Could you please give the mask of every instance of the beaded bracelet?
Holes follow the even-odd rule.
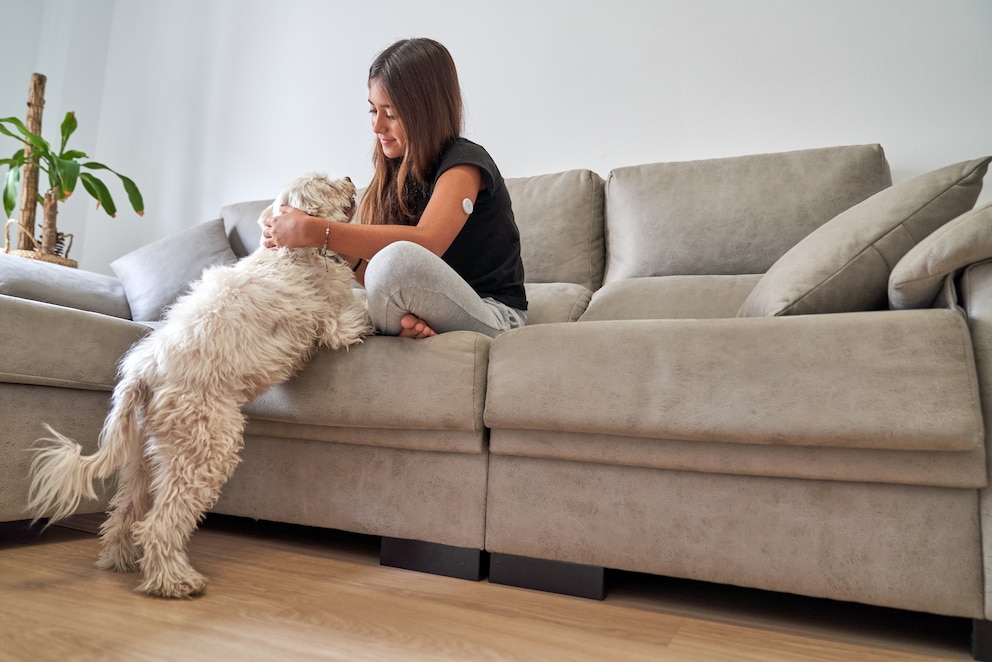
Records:
[[[328,247],[329,236],[331,224],[331,220],[327,220],[327,225],[325,229],[325,234],[323,246],[320,252],[324,255],[326,255]]]

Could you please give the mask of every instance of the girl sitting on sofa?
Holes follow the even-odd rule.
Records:
[[[368,80],[371,123],[376,142],[373,157],[374,175],[360,203],[360,224],[333,224],[286,206],[263,232],[263,247],[323,247],[337,252],[350,262],[359,282],[366,287],[371,319],[381,333],[421,339],[451,330],[472,330],[491,336],[525,324],[527,307],[519,237],[508,192],[496,165],[484,148],[462,137],[462,100],[455,65],[446,47],[431,39],[410,39],[397,42],[382,52],[371,65]]]

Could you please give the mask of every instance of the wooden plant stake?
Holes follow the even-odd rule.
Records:
[[[35,246],[30,241],[35,232],[35,221],[37,205],[39,170],[36,165],[30,162],[23,165],[22,176],[22,185],[20,205],[20,224],[24,232],[18,232],[18,249],[23,250],[34,250]],[[37,135],[41,134],[46,76],[35,72],[31,79],[27,107],[26,125],[29,131]],[[29,157],[32,149],[29,143],[25,143],[25,156]]]

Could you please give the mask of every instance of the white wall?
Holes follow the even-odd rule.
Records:
[[[122,210],[114,220],[74,197],[62,211],[60,228],[77,235],[73,254],[84,268],[110,273],[108,262],[134,247],[215,216],[224,203],[272,197],[285,181],[307,170],[321,169],[367,183],[372,140],[368,125],[365,81],[369,64],[378,51],[402,36],[431,36],[448,45],[458,63],[467,109],[467,135],[488,147],[507,177],[587,167],[605,176],[612,167],[647,162],[693,159],[876,141],[885,147],[896,182],[951,163],[992,153],[992,2],[988,0],[595,0],[508,0],[480,5],[459,0],[354,2],[315,0],[0,0],[0,41],[16,65],[0,69],[0,116],[22,115],[31,71],[48,74],[47,136],[67,109],[77,109],[81,125],[76,146],[134,178],[146,196],[147,214],[141,220],[128,210],[122,191],[117,197]],[[0,155],[17,147],[7,138]]]

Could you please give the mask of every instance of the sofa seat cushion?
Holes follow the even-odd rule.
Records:
[[[992,156],[954,164],[900,183],[881,192],[840,214],[795,245],[770,268],[741,307],[740,316],[816,314],[870,310],[886,307],[888,282],[892,268],[914,246],[947,222],[972,208],[982,188],[982,181]]]
[[[119,280],[113,277],[36,260],[0,253],[0,294],[108,315],[130,320],[131,314],[123,286]]]
[[[855,448],[845,448],[716,442],[686,441],[615,435],[540,430],[496,429],[491,432],[489,447],[492,455],[705,473],[852,482],[901,484],[961,488],[979,488],[987,486],[984,447],[958,452],[940,452]]]
[[[289,381],[271,388],[243,408],[259,435],[317,438],[333,433],[315,430],[322,427],[348,429],[348,439],[359,439],[361,430],[423,431],[425,437],[436,432],[474,433],[468,436],[453,434],[449,437],[473,439],[470,446],[458,447],[463,452],[480,452],[484,426],[482,421],[490,338],[481,334],[461,330],[421,340],[382,336],[368,337],[364,343],[339,351],[321,350],[302,371]],[[334,432],[334,440],[343,440],[340,432]]]
[[[7,296],[0,295],[0,348],[0,382],[51,386],[87,390],[112,391],[116,382],[117,363],[131,346],[150,331],[146,326],[115,317]]]
[[[763,273],[801,239],[837,214],[892,184],[884,152],[879,145],[858,145],[673,163],[660,163],[614,169],[607,178],[605,215],[607,251],[605,282],[646,276]]]
[[[626,279],[608,283],[594,293],[588,307],[579,321],[653,319],[734,318],[741,305],[760,278],[759,275],[712,275],[647,277]]]
[[[319,424],[290,423],[251,418],[247,422],[245,433],[250,436],[267,440],[281,440],[290,439],[417,451],[478,454],[486,451],[487,430],[386,429],[378,428],[330,426]]]
[[[970,452],[980,447],[984,437],[973,351],[967,323],[958,312],[941,309],[777,318],[609,321],[527,327],[506,332],[492,341],[485,420],[490,429],[540,430],[667,440],[925,452]]]

